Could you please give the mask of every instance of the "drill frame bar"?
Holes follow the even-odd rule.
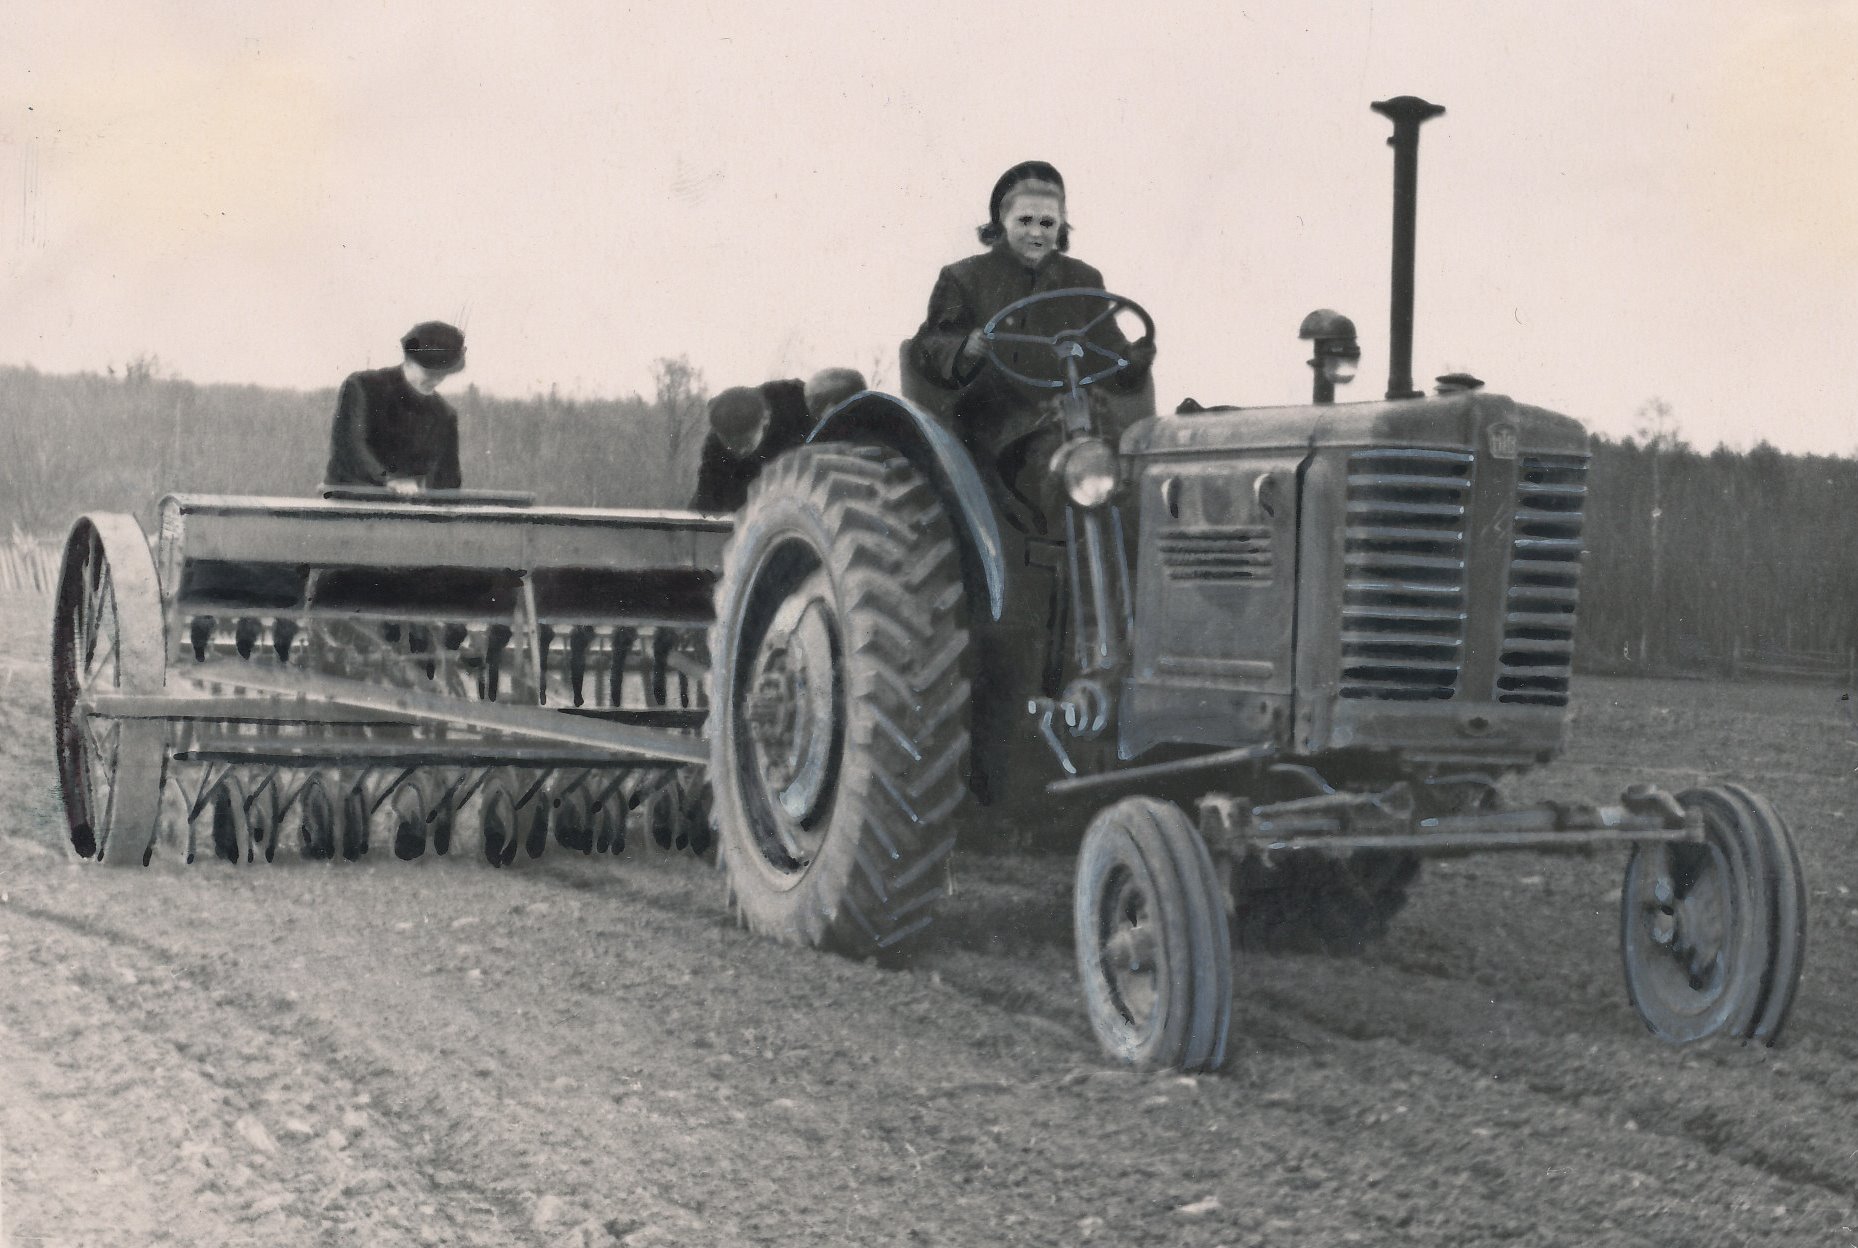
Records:
[[[380,725],[447,725],[492,734],[498,739],[470,742],[491,757],[501,743],[549,744],[596,752],[614,762],[652,758],[681,763],[707,763],[708,749],[701,737],[687,731],[634,725],[541,706],[477,701],[321,674],[227,664],[215,669],[210,680],[171,675],[164,694],[134,698],[98,692],[82,699],[86,714],[107,719],[119,707],[123,718],[200,719],[234,718],[254,712],[253,693],[272,702],[266,721],[279,724],[333,722],[326,715],[361,713],[376,717],[364,722]],[[370,740],[356,737],[354,745],[365,750]],[[214,687],[239,691],[228,697]],[[311,720],[310,707],[322,718]]]
[[[493,505],[419,505],[244,496],[170,495],[161,505],[163,551],[194,560],[381,569],[456,568],[529,571],[552,568],[585,568],[642,573],[672,569],[720,572],[722,546],[733,528],[733,518],[686,511]],[[164,566],[163,588],[176,583]]]
[[[169,755],[173,761],[191,763],[219,762],[264,765],[278,768],[383,766],[442,767],[510,766],[523,768],[653,770],[686,766],[683,761],[615,755],[607,752],[550,745],[526,745],[483,738],[405,741],[352,738],[269,738],[221,734],[204,734],[175,747]]]

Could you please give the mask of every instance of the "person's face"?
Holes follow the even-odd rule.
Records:
[[[1035,267],[1049,254],[1057,249],[1059,232],[1064,222],[1063,203],[1057,195],[1029,191],[1016,193],[1008,197],[1003,207],[1002,220],[1008,248],[1028,266]]]
[[[740,459],[746,457],[759,446],[766,432],[768,420],[765,414],[760,420],[743,429],[733,430],[726,434],[719,433],[719,437],[726,451],[735,458]]]
[[[404,371],[410,385],[421,395],[432,395],[440,384],[450,373],[427,369],[415,361],[409,359],[404,362]]]

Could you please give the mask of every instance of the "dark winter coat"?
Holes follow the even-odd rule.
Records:
[[[396,366],[350,374],[341,387],[332,432],[330,457],[324,482],[334,485],[385,485],[390,478],[420,478],[428,489],[458,489],[461,484],[457,412],[437,394],[422,395],[409,384],[401,367]]]
[[[692,510],[713,513],[734,513],[745,503],[750,485],[768,463],[781,454],[804,443],[813,423],[807,409],[803,382],[796,379],[769,381],[759,387],[771,414],[760,445],[740,459],[730,454],[714,431],[707,436],[702,448],[696,489],[689,504]]]
[[[964,364],[959,360],[961,349],[971,330],[981,327],[1008,305],[1035,293],[1072,288],[1104,289],[1102,275],[1093,267],[1064,253],[1053,252],[1031,270],[1002,243],[943,268],[932,291],[926,319],[911,342],[911,362],[920,374],[935,385],[961,392],[954,406],[961,433],[973,448],[1000,447],[999,434],[1022,423],[1023,414],[1057,392],[1028,386],[1008,378],[984,359]],[[1047,337],[1081,326],[1108,309],[1096,299],[1055,300],[1035,307],[1001,325],[1002,330]],[[1015,370],[1033,377],[1062,377],[1052,350],[1041,345],[1006,342],[996,348],[1002,359]],[[1105,348],[1125,355],[1130,345],[1110,318],[1092,336]],[[1139,388],[1147,371],[1137,367],[1116,376],[1111,382],[1119,391]],[[1084,361],[1086,373],[1097,371],[1109,361],[1093,354]]]

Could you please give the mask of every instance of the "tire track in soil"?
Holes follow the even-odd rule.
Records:
[[[1250,1005],[1241,1008],[1240,1030],[1251,1036],[1266,1028],[1275,1029],[1276,1039],[1256,1043],[1259,1051],[1240,1050],[1239,1065],[1268,1064],[1277,1068],[1269,1084],[1252,1083],[1244,1088],[1244,1097],[1229,1107],[1251,1125],[1263,1128],[1267,1138],[1318,1138],[1322,1144],[1301,1154],[1291,1153],[1283,1161],[1286,1183],[1302,1177],[1318,1192],[1334,1180],[1336,1157],[1351,1153],[1364,1132],[1383,1128],[1388,1121],[1398,1122],[1397,1107],[1379,1094],[1387,1079],[1384,1037],[1356,1026],[1352,1037],[1347,1026],[1336,1027],[1319,1015],[1315,1025],[1300,1026],[1301,999],[1294,990],[1279,999],[1271,999],[1264,1010]],[[1051,1019],[1051,1032],[1066,1037],[1075,1058],[1083,1019],[1076,1006],[1069,951],[1048,943],[1043,955],[1028,959],[1025,945],[996,936],[980,945],[993,950],[991,956],[972,955],[964,942],[951,942],[957,955],[1001,965],[982,967],[1004,984],[1007,993]],[[697,927],[713,933],[729,932],[715,904],[713,888],[694,888],[688,873],[671,872],[649,882],[653,885],[667,882],[685,887],[629,889],[628,906],[687,927],[694,916]],[[1438,1169],[1448,1174],[1462,1162],[1461,1174],[1472,1176],[1472,1181],[1501,1188],[1507,1176],[1528,1168],[1524,1163],[1492,1160],[1489,1156],[1457,1157],[1445,1149]],[[526,873],[529,886],[519,888],[526,895],[547,895],[564,883],[570,892],[599,894],[619,882],[619,878],[569,872],[564,880],[554,870]],[[1434,1126],[1429,1126],[1396,1137],[1395,1153],[1440,1153]],[[1434,1118],[1476,1122],[1479,1112],[1488,1118],[1491,1110],[1479,1103],[1467,1106],[1438,1100],[1430,1098]],[[1398,1073],[1407,1077],[1400,1081],[1422,1089],[1450,1082],[1454,1072],[1412,1068],[1410,1055]],[[999,899],[1009,905],[1015,896],[1024,901],[1027,875],[1036,877],[1049,869],[1036,863],[1015,865],[1015,877]],[[1372,1163],[1354,1177],[1369,1190],[1384,1186],[1400,1168],[1384,1156],[1378,1169]],[[1374,1224],[1393,1239],[1415,1226],[1412,1210],[1403,1209],[1379,1217]],[[355,1050],[353,1038],[336,1029],[324,1029],[313,1038],[315,1047],[334,1053]],[[986,1090],[985,1079],[953,1084],[947,1095],[970,1099]],[[1332,979],[1339,970],[1345,979],[1351,967],[1347,960],[1309,959],[1323,968],[1322,975]],[[1457,1242],[1483,1242],[1457,1218],[1444,1221]],[[635,990],[657,982],[662,973],[652,969],[617,984]],[[1533,1239],[1529,1242],[1600,1243],[1586,1230],[1577,1233],[1570,1229],[1565,1239]],[[526,877],[502,873],[472,872],[504,886],[515,886]],[[1489,1228],[1490,1242],[1514,1238],[1515,1223],[1503,1223]],[[236,881],[207,881],[202,867],[195,867],[208,897]],[[947,977],[954,989],[966,993],[966,972],[957,966]],[[429,1095],[411,1110],[415,1118],[437,1111]],[[1559,1221],[1588,1228],[1598,1224],[1582,1213]],[[295,874],[306,877],[332,869],[314,865]],[[1336,1066],[1357,1077],[1337,1085]],[[1658,1219],[1655,1206],[1636,1210],[1641,1217]],[[1630,1201],[1622,1201],[1615,1212],[1631,1214],[1635,1208]],[[1315,1071],[1323,1072],[1312,1087],[1311,1053],[1316,1055]],[[1339,1060],[1355,1049],[1367,1050],[1364,1057]],[[1086,1036],[1082,1043],[1084,1060],[1093,1061]],[[822,964],[828,968],[852,966],[825,958]],[[1052,1093],[1061,1097],[1075,1096],[1075,1080],[1069,1090]],[[1541,1117],[1540,1111],[1530,1107],[1520,1118]],[[1493,1203],[1515,1207],[1515,1200],[1493,1198]],[[1576,1135],[1591,1135],[1593,1124],[1585,1124]],[[885,980],[908,979],[887,972],[878,977]],[[1014,925],[1001,924],[995,931],[1016,932]],[[1244,1073],[1235,1068],[1231,1083],[1244,1078]],[[1056,1011],[1040,1004],[1063,1001]],[[982,999],[995,995],[982,983]],[[1278,960],[1295,969],[1299,959]],[[1623,1144],[1635,1148],[1640,1141],[1627,1138]],[[1735,1182],[1731,1176],[1718,1176],[1717,1182]],[[1085,1073],[1086,1087],[1095,1082],[1094,1076]],[[1348,1001],[1348,989],[1338,994],[1339,1000]],[[329,873],[327,880],[334,885],[339,875]],[[796,954],[803,959],[814,959],[820,955]],[[1286,1057],[1292,1060],[1291,1069],[1283,1069]],[[442,1167],[448,1159],[442,1158],[432,1164]],[[1293,1020],[1286,1029],[1285,1014]],[[1214,1102],[1231,1098],[1207,1097]],[[100,880],[124,877],[97,876]],[[1048,937],[1052,925],[1045,923]]]
[[[1023,1021],[906,975],[766,945],[720,926],[709,911],[700,923],[671,923],[672,949],[647,949],[651,966],[625,980],[634,1007],[674,1023],[694,1076],[656,1052],[577,1064],[584,1084],[616,1089],[606,1100],[651,1107],[655,1082],[677,1112],[650,1120],[672,1198],[689,1202],[718,1185],[727,1191],[707,1229],[687,1229],[678,1243],[792,1242],[803,1231],[816,1242],[1077,1243],[1081,1227],[1113,1243],[1432,1242],[1443,1233],[1473,1244],[1494,1216],[1446,1207],[1400,1177],[1399,1153],[1374,1140],[1343,1147],[1298,1104],[1252,1105],[1252,1089],[1218,1080],[1143,1078],[1079,1066],[1076,1039],[1054,1053],[1048,1035],[1027,1034]],[[502,1121],[487,1132],[471,1088],[395,1065],[375,1076],[377,1105],[399,1084],[399,1117],[458,1134],[471,1186],[494,1185],[495,1161],[526,1179],[551,1166],[556,1190],[576,1195],[604,1177],[575,1159],[613,1149],[627,1134],[605,1116],[563,1110],[573,1093],[544,1080],[499,1080],[510,1049],[493,1041],[484,1057]],[[416,914],[436,876],[415,871],[291,880],[307,896],[274,900],[334,918],[333,927],[384,938],[374,907],[391,904]],[[534,1008],[536,1058],[548,1070],[574,1056],[550,1040],[567,981],[607,973],[571,956],[559,975],[540,963],[483,979],[495,1032]],[[344,994],[343,1025],[305,1032],[305,1041],[366,1070],[380,1060],[346,1020],[381,1021],[386,993],[442,1031],[457,1023],[403,978],[382,984],[357,971]],[[72,900],[109,909],[118,928],[172,909],[237,923],[250,917],[237,880],[142,891],[89,871],[107,895]],[[562,906],[508,897],[559,896],[547,874],[527,888],[501,872],[493,878],[511,949],[545,936],[534,920]],[[860,1233],[813,1210],[854,1211],[843,1185],[817,1175],[820,1164],[849,1174],[888,1220]],[[638,943],[615,906],[574,916],[577,937]],[[638,889],[608,878],[591,890],[631,911],[658,911]],[[701,1102],[726,1083],[746,1121],[721,1118]],[[340,966],[353,941],[317,942],[318,964]],[[761,1168],[782,1176],[799,1192],[755,1188]],[[1560,1217],[1564,1231],[1542,1243],[1597,1243]],[[1496,1216],[1489,1243],[1531,1219]],[[726,1039],[744,1017],[755,1021],[747,1046]],[[1230,1215],[1178,1214],[1184,1208],[1206,1209],[1209,1192]],[[820,1028],[799,985],[817,1014],[846,1010],[836,1027]],[[570,1020],[598,1032],[603,1023],[569,1005]],[[707,1051],[694,1047],[692,1021],[709,1034]],[[547,1129],[564,1116],[582,1117],[568,1131]],[[758,1127],[744,1159],[739,1132]],[[450,873],[474,886],[490,873]],[[298,1010],[325,1017],[315,998]],[[483,899],[451,894],[468,909]],[[737,974],[716,954],[742,960]],[[467,1045],[488,1039],[465,1029]],[[774,1085],[757,1091],[757,1071]],[[691,986],[707,974],[711,991]]]
[[[1800,1185],[1818,1188],[1849,1205],[1858,1201],[1858,1175],[1850,1166],[1850,1141],[1828,1126],[1827,1102],[1858,1103],[1858,1067],[1835,1027],[1851,1006],[1802,990],[1787,1036],[1775,1050],[1728,1041],[1679,1048],[1663,1043],[1648,1033],[1628,1005],[1616,942],[1618,899],[1596,883],[1610,877],[1610,866],[1525,859],[1541,897],[1527,908],[1487,903],[1505,881],[1501,860],[1451,865],[1434,880],[1434,895],[1411,916],[1427,929],[1430,955],[1397,929],[1369,961],[1338,961],[1336,974],[1348,984],[1339,997],[1376,1002],[1377,1008],[1352,1014],[1336,1010],[1334,998],[1308,998],[1280,987],[1271,998],[1279,1007],[1365,1039],[1389,1038],[1439,1053],[1468,1071],[1519,1080],[1553,1097],[1608,1102],[1616,1115],[1650,1131],[1693,1141],[1702,1148]],[[1608,898],[1597,922],[1558,949],[1548,965],[1519,976],[1515,959],[1533,946],[1530,940],[1590,896]],[[1402,1006],[1403,993],[1382,986],[1388,972],[1436,974],[1438,953],[1455,932],[1457,949],[1444,949],[1468,974],[1445,979],[1444,999],[1423,1014]],[[1505,919],[1520,932],[1491,945],[1465,941],[1466,933],[1496,931]],[[1580,968],[1597,968],[1601,990]],[[1450,931],[1438,932],[1442,915],[1449,915]],[[1566,1016],[1558,1037],[1552,1019]]]
[[[1634,1050],[1659,1043],[1649,1036],[1622,1043],[1607,1036],[1546,1036],[1515,1024],[1513,1008],[1502,1026],[1468,1027],[1446,1021],[1469,1016],[1446,1001],[1433,1017],[1434,1026],[1414,1032],[1407,1021],[1378,1016],[1372,1023],[1291,989],[1258,985],[1255,996],[1281,1016],[1294,1017],[1323,1031],[1373,1049],[1390,1043],[1441,1062],[1465,1076],[1506,1082],[1543,1103],[1527,1110],[1531,1116],[1552,1118],[1558,1106],[1572,1108],[1609,1133],[1622,1129],[1644,1140],[1654,1136],[1758,1172],[1794,1189],[1783,1202],[1795,1206],[1803,1193],[1812,1208],[1845,1216],[1858,1201],[1858,1182],[1839,1163],[1844,1150],[1835,1140],[1824,1150],[1801,1138],[1796,1124],[1824,1111],[1816,1087],[1777,1075],[1765,1052],[1744,1052],[1731,1044],[1700,1050],[1655,1049],[1649,1060]],[[1765,1121],[1750,1121],[1749,1094],[1722,1089],[1722,1082],[1747,1083],[1752,1076],[1770,1084],[1758,1110]],[[1642,1066],[1666,1059],[1677,1065],[1676,1073],[1652,1075],[1660,1089],[1647,1091]]]
[[[1625,853],[1570,860],[1527,855],[1433,864],[1416,887],[1414,904],[1388,937],[1361,958],[1242,958],[1240,966],[1277,974],[1285,987],[1250,986],[1278,1012],[1355,1041],[1394,1040],[1417,1051],[1438,1053],[1464,1073],[1527,1081],[1536,1090],[1561,1099],[1613,1100],[1618,1118],[1669,1134],[1791,1183],[1815,1187],[1847,1203],[1858,1197],[1847,1140],[1828,1124],[1827,1101],[1858,1102],[1858,1065],[1836,1026],[1858,993],[1836,991],[1808,975],[1789,1036],[1816,1029],[1772,1054],[1731,1043],[1679,1050],[1646,1034],[1628,1006],[1617,959],[1617,884]],[[1313,966],[1336,983],[1334,993],[1311,994],[1290,985],[1286,967]],[[1662,1086],[1673,1066],[1703,1071],[1679,1105]],[[1567,1050],[1547,1063],[1574,1072],[1559,1078],[1540,1078],[1546,1050]],[[1566,776],[1531,776],[1532,787],[1550,791],[1568,788]],[[1498,1001],[1504,1006],[1501,1024],[1468,1025]],[[1809,863],[1819,842],[1811,830],[1801,841]],[[1621,787],[1641,772],[1614,764]],[[1592,967],[1606,984],[1595,993]],[[972,920],[970,929],[986,930],[986,920]],[[1528,1040],[1497,1043],[1520,1032]]]
[[[1684,1112],[1695,1080],[1758,1072],[1787,1095],[1773,1122],[1797,1131],[1810,1081],[1826,1075],[1839,1102],[1851,1096],[1835,1035],[1848,1003],[1818,1021],[1812,1042],[1771,1054],[1667,1049],[1637,1031],[1617,983],[1617,951],[1606,945],[1604,995],[1585,972],[1597,943],[1564,940],[1542,914],[1460,904],[1491,878],[1427,880],[1375,960],[1271,958],[1241,963],[1238,1054],[1225,1077],[1188,1084],[1103,1070],[1078,1007],[1068,940],[1069,862],[981,858],[958,864],[950,933],[902,973],[766,946],[728,928],[712,880],[670,870],[640,881],[553,864],[525,873],[430,873],[306,865],[266,894],[231,878],[139,876],[157,887],[124,895],[123,876],[76,868],[58,901],[67,918],[109,911],[112,933],[184,918],[201,930],[183,951],[232,948],[241,925],[313,925],[306,949],[202,965],[188,1008],[209,1017],[274,989],[281,973],[304,987],[291,1051],[348,1071],[341,1094],[394,1105],[393,1127],[445,1204],[497,1199],[481,1225],[513,1221],[501,1243],[531,1238],[537,1194],[624,1185],[580,1158],[656,1139],[674,1196],[711,1199],[708,1221],[678,1242],[1137,1243],[1720,1244],[1840,1243],[1830,1207],[1732,1152],[1761,1128],[1761,1095],[1710,1102],[1672,1131],[1656,1114]],[[442,932],[461,909],[498,914],[503,970],[470,965],[455,949],[409,953],[421,978],[373,978],[370,954],[408,955],[393,934],[402,913],[435,912]],[[858,1169],[879,1214],[858,1239],[810,1203],[838,1212],[848,1187],[821,1182],[809,1168]],[[416,1015],[447,1037],[448,1063],[435,1070],[402,1054],[400,1015]],[[212,1094],[215,1045],[187,1040],[191,1096]],[[546,921],[578,901],[585,905],[570,949]],[[667,1033],[651,1045],[626,1029],[631,1014],[651,1014]],[[199,1110],[185,1120],[194,1134],[224,1138],[228,1122]],[[566,1124],[589,1092],[620,1108]],[[914,1205],[949,1209],[917,1240]],[[651,1225],[614,1217],[603,1226],[651,1241]],[[1174,1211],[1212,1194],[1224,1210],[1189,1218]],[[109,998],[97,1033],[129,1032]],[[549,1034],[565,1022],[587,1037],[578,1049]],[[1551,891],[1588,887],[1549,869]],[[1055,1191],[1068,1209],[1027,1211]],[[579,1087],[558,1087],[553,1070],[574,1069]],[[262,1023],[231,1032],[263,1046]],[[1830,1131],[1802,1151],[1829,1157]],[[913,1182],[911,1201],[882,1191]],[[71,994],[45,992],[54,1013]]]
[[[1732,1241],[1797,1243],[1799,1221],[1829,1227],[1850,1222],[1853,1184],[1828,1154],[1815,1161],[1790,1155],[1791,1130],[1750,1122],[1748,1093],[1717,1095],[1714,1081],[1726,1077],[1739,1082],[1764,1073],[1752,1062],[1683,1058],[1646,1036],[1621,1040],[1609,1032],[1551,1035],[1512,1002],[1492,1007],[1470,984],[1444,995],[1435,991],[1423,1014],[1382,1007],[1375,992],[1351,993],[1366,979],[1391,996],[1400,986],[1381,977],[1381,970],[1327,975],[1329,992],[1313,993],[1294,967],[1271,965],[1254,972],[1235,1029],[1247,1031],[1261,1012],[1287,1033],[1272,1049],[1297,1045],[1319,1051],[1353,1076],[1341,1086],[1318,1085],[1299,1094],[1306,1110],[1329,1121],[1382,1123],[1387,1112],[1378,1086],[1404,1091],[1403,1102],[1426,1101],[1474,1136],[1507,1140],[1472,1163],[1555,1175],[1567,1142],[1576,1140],[1607,1169],[1628,1175],[1632,1188],[1651,1183],[1698,1193],[1730,1190],[1747,1203],[1790,1209],[1790,1228]],[[1410,1133],[1411,1147],[1445,1163],[1454,1150],[1428,1130]],[[1672,1071],[1644,1071],[1668,1061],[1680,1067]],[[1773,1105],[1778,1123],[1787,1121],[1787,1108]]]
[[[1371,959],[1256,955],[1242,959],[1234,1026],[1237,1047],[1228,1078],[1247,1068],[1318,1051],[1356,1076],[1337,1097],[1334,1079],[1307,1086],[1293,1098],[1272,1092],[1275,1104],[1290,1100],[1331,1127],[1390,1120],[1381,1087],[1393,1066],[1405,1091],[1501,1086],[1501,1100],[1480,1094],[1438,1105],[1441,1117],[1512,1124],[1551,1123],[1555,1140],[1573,1136],[1601,1145],[1634,1187],[1707,1169],[1712,1184],[1763,1192],[1752,1202],[1787,1206],[1799,1220],[1833,1226],[1847,1223],[1858,1188],[1838,1162],[1843,1146],[1830,1131],[1814,1155],[1800,1156],[1798,1127],[1775,1126],[1821,1109],[1804,1077],[1783,1079],[1791,1097],[1781,1104],[1737,1086],[1751,1078],[1775,1078],[1765,1050],[1744,1052],[1739,1046],[1679,1051],[1644,1033],[1625,1007],[1623,985],[1611,1010],[1576,1010],[1570,1021],[1565,998],[1539,991],[1546,981],[1516,977],[1522,995],[1492,1001],[1477,957],[1462,959],[1475,978],[1465,978],[1433,958],[1405,961],[1399,928]],[[974,914],[946,944],[957,969],[947,972],[957,987],[993,1001],[1003,998],[994,968],[973,969],[972,962],[1023,958],[1026,949],[972,936],[975,931],[1011,930],[1030,944],[1057,945],[1051,917],[1028,919],[997,926]],[[1526,1144],[1503,1168],[1556,1174],[1559,1143],[1537,1162]],[[1413,1149],[1439,1156],[1439,1142],[1428,1129],[1408,1134]],[[1684,1072],[1692,1076],[1679,1104],[1664,1086]],[[1499,968],[1519,947],[1506,941],[1493,950]],[[1039,994],[1021,992],[1013,1004],[1039,1010]],[[1489,1141],[1496,1128],[1472,1127],[1475,1138]],[[1492,1165],[1488,1143],[1472,1167]],[[1305,976],[1311,969],[1323,982],[1315,992]],[[1790,1242],[1797,1229],[1785,1229],[1772,1242]],[[1620,1037],[1621,1018],[1632,1021],[1629,1035]],[[1663,1171],[1663,1179],[1643,1173],[1649,1165]]]
[[[107,1020],[106,1027],[86,1024],[87,1044],[70,1045],[71,1031],[51,1021],[69,1006],[40,996],[42,1025],[27,1033],[74,1084],[131,1066],[136,1072],[107,1086],[113,1096],[136,1093],[107,1115],[114,1124],[140,1130],[164,1189],[171,1179],[192,1188],[192,1225],[153,1228],[182,1242],[279,1244],[326,1234],[356,1243],[508,1242],[500,1219],[475,1228],[443,1207],[435,1165],[408,1164],[421,1151],[378,1111],[360,1082],[329,1066],[324,1055],[344,1052],[343,1038],[294,1009],[294,993],[261,997],[227,991],[216,960],[188,955],[91,919],[10,901],[0,912],[57,928],[62,943],[74,938],[89,956],[73,959],[71,950],[33,941],[29,951],[75,964],[69,984],[86,998],[85,1018]],[[209,1236],[197,1223],[202,1213],[241,1188],[255,1192],[241,1211],[228,1210]],[[181,1164],[161,1166],[164,1143],[147,1138],[156,1122],[182,1137],[174,1154]],[[188,1029],[179,1020],[213,1018],[210,1038]],[[95,1038],[114,1029],[122,1052],[103,1052]],[[66,1228],[48,1227],[43,1234],[57,1241]],[[148,1242],[145,1230],[120,1242]],[[512,1207],[508,1219],[520,1224],[526,1218]],[[10,976],[16,989],[30,979]]]
[[[1505,867],[1495,860],[1474,868],[1452,863],[1434,891],[1370,958],[1330,960],[1331,993],[1308,994],[1278,962],[1260,964],[1271,975],[1256,993],[1280,1012],[1364,1043],[1390,1042],[1434,1055],[1469,1076],[1509,1081],[1556,1102],[1599,1113],[1607,1124],[1631,1123],[1636,1134],[1662,1136],[1810,1191],[1814,1204],[1848,1213],[1858,1192],[1846,1161],[1848,1145],[1835,1130],[1814,1130],[1811,1124],[1824,1121],[1826,1083],[1856,1086],[1848,1069],[1826,1070],[1814,1042],[1775,1052],[1729,1042],[1678,1049],[1647,1034],[1626,1004],[1616,948],[1600,938],[1617,931],[1615,895],[1604,917],[1613,920],[1558,948],[1548,968],[1521,963],[1534,974],[1518,974],[1518,959],[1547,926],[1580,909],[1567,903],[1598,892],[1593,868],[1529,878],[1546,891],[1537,905],[1493,904],[1486,913],[1438,892],[1462,891],[1475,898],[1501,895]],[[1594,966],[1596,956],[1608,982],[1602,993],[1577,968]],[[1466,941],[1470,933],[1501,932],[1515,928],[1497,942]],[[1401,980],[1409,974],[1431,980],[1412,994]],[[1444,934],[1434,930],[1441,914],[1450,916]],[[1542,870],[1543,862],[1528,859],[1527,870]]]
[[[521,1114],[521,1106],[491,1085],[488,1095],[447,1081],[459,1069],[434,1070],[415,1036],[410,1044],[382,1038],[403,1030],[390,1020],[397,1004],[431,1020],[433,1002],[406,997],[402,982],[368,1009],[341,992],[333,1003],[240,981],[251,964],[236,957],[190,956],[97,918],[16,904],[10,908],[112,949],[131,950],[165,970],[173,984],[192,989],[193,1002],[166,1001],[161,1018],[187,1017],[205,1009],[219,1020],[212,1041],[182,1035],[169,1048],[211,1080],[219,1053],[287,1048],[297,1059],[296,1070],[310,1072],[315,1097],[366,1106],[369,1138],[380,1141],[361,1166],[361,1180],[333,1187],[344,1197],[380,1197],[342,1202],[355,1208],[336,1233],[366,1235],[352,1242],[382,1243],[367,1205],[385,1207],[407,1242],[519,1242],[540,1221],[559,1238],[565,1207],[543,1220],[535,1215],[539,1196],[507,1181],[508,1141],[483,1141],[484,1121]],[[438,1206],[437,1187],[467,1188],[490,1215],[471,1226],[452,1216],[448,1226],[411,1225],[406,1209]],[[339,940],[337,948],[315,948],[289,965],[294,974],[314,976],[318,967],[364,966],[370,951]],[[292,864],[283,868],[325,895],[339,898],[346,882],[325,864]],[[478,1044],[472,1073],[490,1076],[521,1065],[506,1053],[503,1061],[487,1062],[480,1056],[499,1047],[494,1038]],[[133,1012],[134,1006],[106,980],[96,982],[109,1014]],[[83,873],[133,890],[127,895],[141,901],[133,873],[104,875],[92,867]],[[428,1030],[468,1037],[468,1020],[453,1017]],[[651,1192],[637,1192],[632,1210],[664,1213]],[[649,1218],[608,1219],[629,1233],[648,1227]],[[236,887],[237,881],[200,879],[205,890]],[[180,877],[146,872],[142,879],[180,884]],[[531,1122],[532,1134],[547,1136],[546,1122]],[[457,1055],[457,1046],[440,1044],[438,1056]],[[506,887],[522,875],[499,873]],[[204,941],[228,949],[233,942]]]

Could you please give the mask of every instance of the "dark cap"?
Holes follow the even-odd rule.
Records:
[[[807,380],[804,391],[809,416],[816,421],[832,408],[868,388],[865,379],[861,373],[853,369],[840,367],[821,370]]]
[[[708,415],[711,426],[726,448],[735,453],[753,449],[752,445],[745,445],[750,436],[755,436],[758,444],[761,429],[770,418],[770,410],[763,392],[757,387],[735,386],[724,390],[709,400]]]
[[[445,322],[430,321],[417,324],[402,337],[401,344],[408,359],[433,372],[440,373],[454,372],[464,367],[465,357],[464,334],[455,327]]]
[[[1064,191],[1063,179],[1055,167],[1044,161],[1031,160],[1019,163],[1005,172],[996,183],[991,194],[989,208],[990,223],[1000,225],[1003,204],[1017,185],[1029,181],[1048,183],[1062,196]]]

